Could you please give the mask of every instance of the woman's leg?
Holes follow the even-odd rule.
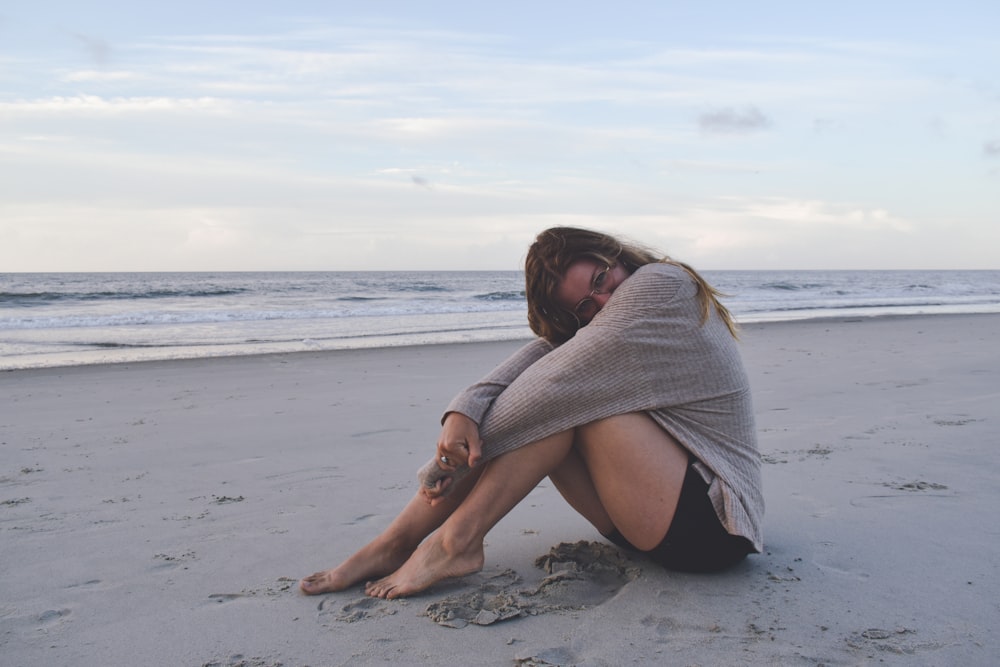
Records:
[[[614,527],[633,545],[642,550],[652,549],[662,541],[671,525],[689,463],[689,453],[670,435],[645,413],[629,413],[594,422],[578,428],[574,445],[590,477],[597,500]],[[582,512],[604,534],[611,532],[598,514],[599,522]],[[568,499],[571,505],[594,501]]]
[[[673,518],[687,466],[688,453],[644,413],[634,413],[605,419],[557,434],[502,455],[485,466],[478,481],[458,507],[397,571],[365,587],[370,596],[394,598],[418,592],[445,578],[465,575],[483,568],[483,540],[488,531],[550,473],[562,471],[564,492],[569,486],[570,503],[600,528],[609,522],[607,533],[615,526],[636,547],[649,550],[663,539]],[[578,477],[573,481],[574,449],[584,464],[592,484],[588,485]]]
[[[566,501],[581,515],[586,519],[603,535],[609,535],[615,528],[614,524],[599,497],[587,466],[578,450],[575,446],[560,465],[549,474],[549,478]]]
[[[466,575],[481,570],[484,560],[483,541],[487,532],[521,500],[564,459],[572,447],[574,431],[568,430],[511,451],[482,466],[479,479],[460,505],[448,516],[439,529],[428,537],[399,569],[387,576],[366,586],[366,592],[373,597],[396,598],[419,592],[444,579]]]
[[[422,494],[418,492],[383,532],[372,541],[335,568],[315,573],[301,580],[299,584],[301,591],[310,595],[339,591],[357,583],[388,574],[400,567],[413,553],[417,547],[426,537],[440,526],[461,503],[475,484],[481,469],[470,472],[441,503],[432,506]]]
[[[632,544],[659,544],[670,525],[686,472],[688,457],[686,450],[644,413],[633,413],[595,422],[578,428],[573,449],[560,466],[548,476],[570,505],[592,524],[602,535],[609,535],[617,528]]]

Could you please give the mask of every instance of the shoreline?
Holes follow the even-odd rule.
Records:
[[[584,573],[560,594],[534,562],[559,543],[604,543],[596,531],[570,509],[546,479],[488,535],[484,572],[442,584],[402,602],[368,599],[359,588],[311,598],[296,592],[297,578],[340,562],[381,531],[416,490],[415,471],[432,455],[441,413],[454,393],[492,368],[523,342],[466,343],[23,369],[0,374],[0,651],[13,666],[132,664],[282,667],[381,663],[440,664],[442,643],[455,664],[791,664],[988,665],[1000,651],[995,627],[1000,620],[1000,535],[982,520],[1000,503],[997,402],[1000,397],[1000,317],[969,314],[788,321],[743,325],[741,349],[751,381],[763,464],[765,551],[725,573],[710,576],[673,573],[634,559],[610,578]],[[521,610],[509,621],[471,613],[477,601],[514,598]]]
[[[43,364],[21,367],[0,367],[0,374],[42,370],[158,363],[170,363],[286,356],[340,354],[389,349],[416,349],[430,347],[476,345],[523,345],[534,338],[530,333],[526,336],[495,340],[477,340],[447,341],[390,345],[348,347],[324,349],[300,349],[284,351],[240,352],[213,355],[117,360],[101,360],[82,362]],[[851,323],[882,320],[936,318],[952,318],[1000,316],[1000,312],[964,312],[930,313],[920,312],[916,313],[888,313],[872,315],[858,315],[836,314],[787,319],[767,320],[739,323],[741,331],[753,328],[814,323]]]

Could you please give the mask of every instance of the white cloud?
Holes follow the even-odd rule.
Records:
[[[113,114],[172,111],[228,113],[232,111],[234,104],[228,101],[210,97],[194,98],[150,97],[106,97],[89,94],[81,94],[67,97],[59,96],[30,100],[19,100],[11,102],[0,102],[0,115],[13,115],[31,116],[38,113],[59,113],[68,115],[91,114]]]
[[[98,65],[104,65],[109,61],[112,51],[110,44],[102,38],[76,33],[73,36],[84,49],[91,59]]]
[[[119,70],[114,71],[96,70],[77,70],[65,74],[61,77],[63,81],[74,83],[105,82],[112,82],[135,81],[143,78],[142,74],[136,72]]]
[[[814,228],[818,226],[839,227],[847,227],[861,229],[889,229],[899,232],[911,232],[914,226],[880,208],[867,208],[844,204],[837,204],[815,200],[798,200],[779,198],[767,198],[750,200],[732,199],[742,216],[754,219],[777,221],[792,226]]]
[[[866,249],[888,244],[900,248],[899,260],[919,264],[917,244],[924,243],[926,261],[959,263],[984,254],[982,242],[944,241],[945,213],[963,207],[968,226],[995,224],[995,178],[984,177],[982,156],[995,157],[995,113],[960,80],[927,75],[928,50],[919,43],[857,43],[801,38],[682,40],[666,49],[663,41],[546,42],[528,50],[515,36],[406,29],[388,20],[362,28],[287,22],[257,35],[189,34],[115,41],[102,66],[6,56],[0,98],[0,174],[5,234],[0,260],[30,269],[133,266],[136,247],[159,268],[427,268],[510,267],[535,232],[552,224],[575,224],[624,233],[711,268],[869,262],[879,268],[896,259]],[[929,116],[948,121],[948,136],[925,144]],[[708,141],[711,133],[750,134],[752,141]]]

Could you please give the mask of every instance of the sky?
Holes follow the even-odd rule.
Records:
[[[1000,269],[1000,4],[996,0],[936,2],[886,0],[795,2],[555,1],[228,1],[0,1],[0,271],[456,270],[521,268],[526,248],[538,232],[556,224],[588,227],[631,239],[704,269]]]

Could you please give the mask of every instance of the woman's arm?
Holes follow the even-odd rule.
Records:
[[[517,377],[538,360],[553,350],[553,345],[544,339],[537,338],[520,349],[495,368],[483,378],[457,395],[448,406],[442,418],[442,424],[451,412],[459,412],[478,424],[489,409],[493,402]]]
[[[425,465],[418,474],[425,494],[430,501],[447,494],[445,489],[463,476],[478,463],[482,455],[482,440],[479,434],[479,424],[497,397],[525,370],[553,349],[553,345],[539,337],[522,347],[483,378],[460,393],[451,401],[442,417],[442,430],[437,443],[437,452],[435,458]]]
[[[458,397],[448,408],[475,418],[478,425],[477,444],[488,449],[474,458],[489,460],[508,450],[573,426],[609,416],[654,407],[656,393],[651,385],[647,358],[635,350],[652,339],[656,348],[671,336],[661,328],[661,316],[674,309],[670,306],[683,279],[678,271],[646,270],[624,282],[594,320],[569,341],[547,353],[533,356],[529,345],[484,379]],[[458,466],[441,465],[440,456],[452,457],[446,449],[418,473],[425,490],[433,489],[428,496],[444,489],[437,483],[444,477],[460,478],[467,470],[464,456],[456,456]],[[697,312],[683,316],[697,326]]]

